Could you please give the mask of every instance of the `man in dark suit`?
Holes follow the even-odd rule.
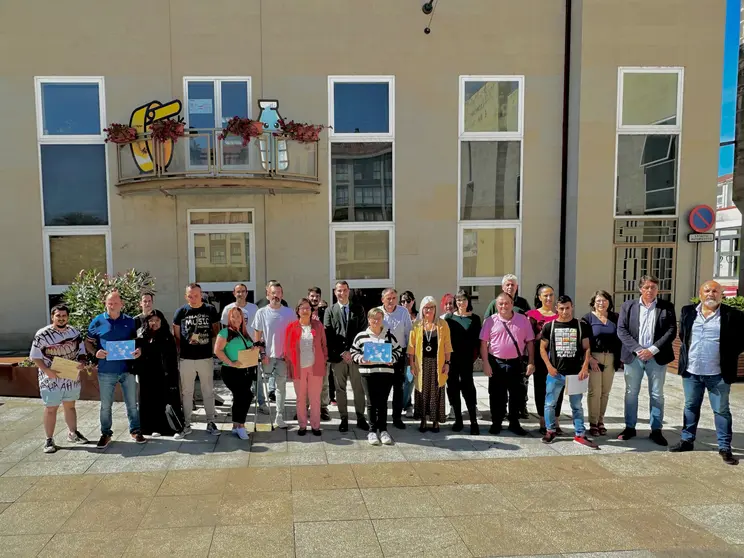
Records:
[[[367,328],[367,321],[365,312],[361,305],[350,303],[349,298],[350,291],[347,281],[338,281],[333,289],[338,301],[326,310],[324,319],[329,357],[335,380],[337,407],[341,418],[339,432],[348,432],[348,416],[346,386],[350,379],[354,396],[354,403],[357,420],[357,428],[368,432],[368,424],[364,416],[366,408],[364,391],[358,365],[351,360],[350,348],[356,335]]]
[[[619,314],[617,333],[622,343],[621,359],[624,364],[624,372],[626,385],[625,400],[625,428],[617,439],[628,440],[636,436],[636,429],[638,409],[638,398],[644,373],[648,378],[650,405],[651,440],[660,445],[667,447],[668,443],[662,434],[664,407],[664,398],[663,391],[667,365],[675,359],[672,344],[677,332],[675,309],[672,303],[657,298],[659,289],[659,280],[655,277],[646,275],[639,279],[641,297],[637,300],[629,300],[623,304]]]
[[[731,465],[737,465],[738,461],[731,452],[732,430],[732,417],[729,407],[730,385],[736,380],[739,354],[744,351],[744,312],[721,304],[724,289],[716,281],[708,281],[702,285],[699,292],[701,302],[697,305],[691,304],[682,308],[680,319],[680,337],[681,343],[678,370],[683,379],[685,401],[681,439],[679,443],[668,449],[673,452],[693,451],[702,402],[707,388],[714,416],[719,452],[724,462]]]

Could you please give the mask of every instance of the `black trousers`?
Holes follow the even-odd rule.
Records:
[[[221,370],[222,378],[226,386],[231,392],[233,397],[232,414],[232,422],[239,424],[244,424],[252,401],[253,395],[251,389],[252,384],[256,379],[255,367],[250,369],[240,368],[235,368],[223,365]]]
[[[394,374],[383,372],[376,372],[361,375],[362,382],[367,401],[367,412],[370,432],[387,431],[387,401],[393,386]]]
[[[460,392],[464,397],[469,414],[471,423],[476,423],[476,390],[473,378],[473,362],[460,362],[452,358],[447,381],[447,393],[450,403],[454,411],[456,423],[462,423],[461,401]]]
[[[393,366],[394,370],[392,389],[393,393],[392,406],[392,415],[393,421],[402,420],[402,414],[404,405],[403,398],[406,361],[404,354]]]
[[[489,354],[489,363],[493,374],[489,379],[489,402],[492,414],[492,424],[500,424],[503,420],[508,394],[508,417],[510,423],[519,421],[520,415],[524,403],[523,363],[521,359],[499,359]]]
[[[542,358],[535,358],[535,371],[533,375],[534,383],[535,405],[539,417],[544,417],[545,400],[546,392],[546,382],[548,374],[546,366]],[[556,417],[559,417],[561,413],[562,403],[564,395],[565,387],[561,390],[555,407]]]

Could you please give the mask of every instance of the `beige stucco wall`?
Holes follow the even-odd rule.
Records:
[[[105,76],[107,121],[125,121],[135,106],[150,100],[183,99],[183,76],[251,76],[253,107],[258,98],[278,98],[283,116],[316,123],[328,123],[328,75],[395,75],[395,285],[400,289],[412,289],[419,298],[457,289],[458,76],[470,74],[525,76],[523,210],[521,286],[528,299],[538,281],[558,282],[564,12],[563,2],[539,0],[478,0],[439,3],[430,36],[422,32],[428,21],[417,2],[325,0],[298,2],[290,0],[134,0],[124,3],[71,0],[63,3],[44,1],[0,4],[0,51],[15,54],[0,58],[0,113],[12,134],[0,135],[0,162],[5,198],[13,201],[0,206],[0,260],[8,262],[0,276],[4,312],[0,317],[0,346],[23,338],[45,322],[45,310],[38,160],[36,143],[33,76]],[[576,247],[580,267],[599,270],[579,275],[577,293],[609,284],[616,72],[617,65],[654,64],[687,65],[685,105],[699,108],[685,112],[680,205],[713,200],[699,185],[715,184],[708,175],[715,172],[722,50],[723,0],[613,3],[585,1],[581,128],[580,219],[607,229],[585,228]],[[114,157],[110,157],[110,213],[114,271],[136,267],[150,270],[157,278],[158,306],[169,313],[181,302],[183,286],[188,282],[187,213],[188,208],[254,208],[257,297],[266,278],[281,279],[290,303],[305,293],[308,285],[319,284],[330,297],[328,144],[320,141],[320,195],[191,194],[168,198],[160,195],[121,197],[116,194]],[[680,265],[690,265],[689,249],[680,248]],[[689,36],[695,36],[696,48],[689,48]],[[702,268],[710,268],[710,253]]]
[[[612,248],[616,115],[618,66],[680,66],[684,68],[684,92],[678,202],[679,228],[676,274],[675,303],[684,304],[696,289],[693,284],[694,245],[687,244],[687,212],[697,204],[704,203],[715,207],[719,133],[725,0],[698,1],[694,0],[630,0],[620,3],[610,3],[599,0],[583,0],[581,64],[581,96],[579,122],[578,181],[578,239],[576,243],[575,293],[582,308],[593,291],[600,288],[612,291],[614,256]],[[700,268],[703,280],[710,277],[713,259],[712,243],[701,248]]]

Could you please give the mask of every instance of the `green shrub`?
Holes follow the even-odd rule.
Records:
[[[723,304],[744,311],[744,296],[738,296],[734,297],[724,297],[722,301]],[[691,299],[691,303],[697,304],[701,301],[698,296]]]
[[[133,269],[125,273],[113,276],[102,274],[94,270],[80,272],[75,280],[63,294],[63,301],[70,309],[70,324],[84,332],[95,316],[105,311],[104,298],[107,292],[115,289],[120,292],[124,307],[123,312],[132,316],[140,313],[139,303],[142,293],[149,292],[155,294],[155,281],[149,272],[144,272]]]

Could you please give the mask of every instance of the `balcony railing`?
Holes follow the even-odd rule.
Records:
[[[184,181],[208,184],[213,178],[224,184],[245,185],[256,179],[262,179],[262,186],[269,189],[271,181],[283,181],[318,184],[318,143],[302,143],[288,138],[267,133],[253,139],[244,147],[241,138],[230,136],[224,140],[217,139],[222,129],[189,129],[186,134],[175,143],[153,140],[149,133],[132,142],[116,145],[116,154],[118,173],[118,185],[153,182]]]

